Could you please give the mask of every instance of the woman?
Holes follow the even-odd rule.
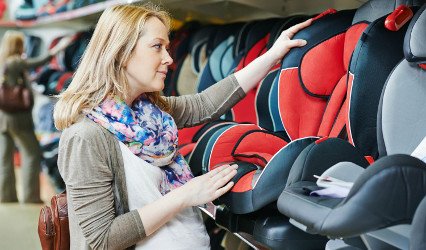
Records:
[[[58,129],[64,130],[60,141],[58,167],[67,187],[71,249],[124,249],[136,244],[137,249],[209,249],[209,239],[196,206],[213,200],[230,190],[233,184],[230,180],[236,173],[236,166],[226,165],[194,179],[186,162],[176,150],[177,142],[177,128],[192,126],[215,119],[228,110],[264,77],[272,66],[276,64],[292,47],[305,45],[305,41],[288,39],[299,30],[309,25],[311,21],[295,26],[284,32],[271,49],[242,70],[219,82],[202,93],[191,96],[171,97],[160,97],[159,93],[163,88],[168,66],[173,62],[167,51],[168,45],[169,18],[168,14],[153,7],[129,5],[120,5],[105,10],[99,20],[93,35],[70,86],[60,97],[54,112],[55,123]]]
[[[38,141],[35,136],[33,128],[33,123],[31,111],[18,113],[10,113],[0,110],[0,202],[14,202],[18,201],[15,184],[15,178],[13,160],[15,145],[17,145],[22,159],[22,184],[23,196],[21,201],[24,203],[40,203],[39,177],[41,154]],[[4,34],[0,48],[0,72],[2,72],[2,84],[16,85],[21,84],[30,87],[26,75],[28,69],[34,68],[42,65],[49,61],[54,55],[67,46],[71,42],[70,38],[66,38],[48,52],[48,54],[40,58],[32,59],[23,59],[24,47],[24,34],[17,31],[8,31]]]

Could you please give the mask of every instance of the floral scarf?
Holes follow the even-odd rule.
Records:
[[[171,115],[163,111],[151,102],[143,95],[134,101],[131,107],[117,97],[108,97],[97,107],[86,116],[108,130],[115,135],[117,139],[126,145],[132,153],[149,163],[155,166],[161,167],[163,178],[160,188],[160,192],[164,195],[173,189],[182,185],[192,178],[193,176],[187,163],[181,154],[177,151],[178,139],[178,132],[177,127]]]

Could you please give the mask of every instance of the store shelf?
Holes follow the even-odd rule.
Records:
[[[78,9],[72,10],[65,12],[39,18],[35,20],[23,21],[19,20],[13,21],[0,21],[0,27],[11,28],[23,28],[42,27],[51,25],[53,26],[57,26],[61,24],[67,25],[72,24],[73,21],[79,20],[88,21],[92,20],[96,21],[100,15],[102,11],[109,7],[116,5],[130,3],[142,2],[142,0],[108,0],[108,1],[92,4]]]
[[[355,8],[360,6],[365,0],[330,0],[325,2],[321,1],[307,1],[293,0],[271,1],[247,0],[149,0],[152,2],[160,4],[164,6],[166,10],[170,12],[174,18],[183,21],[194,20],[198,20],[210,23],[222,23],[258,19],[262,19],[270,17],[287,16],[297,14],[314,14],[328,8],[342,9]],[[77,9],[62,13],[55,14],[50,16],[42,17],[32,21],[0,21],[0,27],[11,28],[32,28],[43,27],[71,27],[75,24],[91,24],[96,22],[103,10],[112,6],[121,4],[143,2],[148,0],[107,0],[107,1],[94,4]],[[307,9],[311,13],[306,13]]]
[[[349,9],[358,7],[368,0],[334,0],[322,1],[300,0],[271,0],[267,1],[255,0],[163,0],[164,4],[174,17],[181,20],[199,20],[206,21],[210,23],[218,21],[226,22],[245,21],[256,19],[263,19],[271,17],[282,17],[299,14],[312,14],[319,13],[329,8],[334,8],[338,10],[343,9]]]

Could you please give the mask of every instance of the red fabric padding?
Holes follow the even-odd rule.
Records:
[[[338,137],[345,127],[345,126],[347,119],[347,105],[348,99],[345,99],[345,101],[342,106],[333,126],[329,136],[332,137]]]
[[[353,146],[354,144],[352,133],[349,116],[350,104],[350,100],[352,88],[353,83],[354,79],[354,75],[350,72],[349,71],[348,80],[348,108],[348,112],[347,116],[346,125],[348,136],[348,140]]]
[[[325,136],[315,141],[315,145],[316,143],[317,145],[329,139],[329,137],[327,136]]]
[[[368,24],[366,23],[360,23],[350,27],[347,31],[345,35],[344,51],[343,62],[342,61],[345,71],[341,78],[339,82],[333,91],[330,97],[319,131],[318,136],[324,136],[337,137],[345,126],[347,118],[347,113],[348,111],[347,106],[346,99],[349,93],[347,93],[347,86],[346,82],[348,69],[350,60],[357,43],[364,30],[367,28]]]
[[[371,156],[364,156],[367,161],[368,161],[370,165],[374,163],[375,161],[373,157]]]
[[[344,67],[347,73],[349,67],[349,63],[354,50],[355,50],[356,45],[365,29],[368,27],[368,23],[359,23],[350,27],[347,31],[345,36],[344,55]]]
[[[268,153],[273,155],[288,143],[283,139],[272,134],[262,131],[257,131],[244,135],[235,147],[234,154],[242,154],[249,151]]]
[[[242,68],[237,68],[236,71],[240,70],[241,69],[246,66],[254,60],[261,55],[267,51],[266,46],[270,38],[270,34],[268,33],[266,36],[261,39],[251,48],[249,50],[246,56],[245,57],[244,63]]]
[[[249,91],[244,98],[237,103],[232,109],[233,115],[233,120],[237,122],[246,122],[254,124],[256,124],[257,120],[255,109],[255,100],[256,92],[258,87],[256,85],[256,87]]]
[[[197,143],[191,143],[184,145],[178,149],[179,153],[185,157],[186,156],[190,154],[193,150],[196,144]]]
[[[242,154],[234,155],[234,159],[237,161],[241,161],[251,163],[263,168],[267,165],[268,162],[272,159],[273,155],[267,153],[253,152],[243,152]]]
[[[343,61],[345,34],[340,34],[329,39],[314,47],[305,54],[302,60],[300,68],[300,73],[303,84],[310,93],[317,95],[323,95],[327,96],[331,94],[336,85],[340,79],[346,72],[346,71],[343,65]]]
[[[413,16],[413,11],[408,7],[404,5],[401,5],[396,9],[386,18],[385,22],[385,26],[388,30],[393,31],[397,31],[407,23]]]
[[[251,162],[257,165],[264,167],[274,154],[275,154],[283,147],[288,144],[283,139],[272,134],[262,131],[254,131],[242,136],[240,141],[238,142],[233,151],[232,154],[236,160]]]
[[[298,74],[298,68],[291,68],[282,70],[279,77],[279,90],[278,102],[281,119],[288,134],[291,140],[294,140],[303,137],[317,135],[318,130],[326,104],[326,100],[321,98],[314,97],[306,93],[301,87]]]
[[[315,21],[327,15],[336,13],[337,11],[336,9],[330,8],[316,16],[317,17],[312,18],[313,21]]]
[[[255,106],[255,99],[258,86],[249,91],[244,98],[237,103],[232,109],[234,121],[239,122],[247,122],[255,124],[257,121]],[[237,71],[241,69],[247,65],[252,61],[258,57],[266,52],[266,45],[269,39],[270,35],[269,34],[263,38],[252,47],[247,54],[243,60],[238,66],[235,71]]]
[[[66,72],[58,79],[57,83],[57,87],[56,85],[55,89],[58,93],[63,91],[65,82],[70,78],[73,77],[73,73],[71,72]]]
[[[241,193],[244,192],[252,190],[252,183],[256,170],[254,170],[241,177],[234,185],[231,190],[231,192]]]
[[[212,148],[209,162],[209,166],[210,171],[219,166],[220,163],[227,162],[231,162],[235,160],[231,154],[235,145],[241,136],[247,132],[251,130],[262,130],[259,126],[252,124],[242,124],[240,125],[234,126],[224,131],[217,139],[215,143]]]
[[[200,125],[196,126],[187,128],[180,129],[178,132],[179,140],[178,145],[183,145],[187,144],[192,143],[192,140],[195,135],[203,126],[204,125]]]
[[[419,64],[419,67],[425,70],[426,70],[426,64]]]
[[[346,87],[346,76],[343,76],[337,85],[330,98],[328,103],[319,129],[318,136],[329,136],[334,124],[337,117],[345,99],[347,91]]]

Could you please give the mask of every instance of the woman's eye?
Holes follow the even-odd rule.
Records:
[[[161,49],[162,45],[160,44],[155,44],[153,47],[157,49]]]

